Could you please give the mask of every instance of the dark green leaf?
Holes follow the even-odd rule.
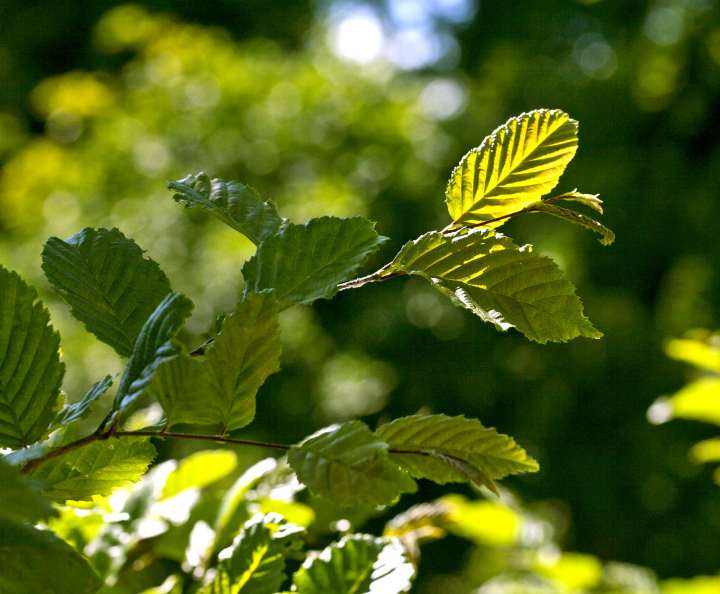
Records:
[[[309,304],[318,299],[332,297],[337,291],[337,285],[351,278],[355,272],[387,238],[379,236],[374,229],[375,224],[361,217],[339,219],[328,216],[309,220],[305,225],[289,224],[283,231],[264,240],[253,257],[243,266],[243,275],[246,281],[245,295],[251,292],[259,292],[265,289],[274,289],[282,309],[295,304]]]
[[[181,293],[170,293],[159,305],[144,325],[133,348],[133,352],[125,368],[115,400],[115,409],[125,408],[141,395],[152,379],[154,373],[160,364],[182,353],[183,349],[180,344],[173,340],[194,308],[193,303]]]
[[[276,206],[273,201],[263,202],[256,190],[233,181],[228,182],[218,179],[211,180],[205,173],[189,175],[182,180],[165,182],[168,188],[176,193],[173,198],[180,203],[185,202],[187,208],[202,206],[213,216],[243,234],[257,245],[266,237],[277,233],[284,221],[278,214]]]
[[[509,238],[492,230],[480,228],[469,229],[465,228],[448,234],[430,232],[405,245],[384,274],[399,272],[426,277],[439,290],[450,298],[455,305],[465,307],[503,331],[514,326],[527,337],[540,343],[551,341],[566,341],[578,336],[597,338],[602,336],[583,314],[582,303],[575,293],[573,285],[565,279],[562,272],[550,258],[535,254],[529,245],[518,248]]]
[[[35,288],[25,283],[19,275],[0,266],[0,447],[20,448],[41,440],[48,434],[49,426],[56,413],[65,366],[59,360],[60,336],[49,323],[50,316],[40,301],[36,301],[37,295]]]
[[[98,229],[87,228],[65,241],[52,237],[46,242],[42,255],[44,271],[52,286],[70,306],[72,314],[92,333],[100,340],[111,346],[122,356],[130,356],[135,342],[145,322],[165,296],[171,291],[169,281],[156,262],[143,257],[143,250],[131,239],[127,238],[117,229]]]
[[[37,486],[19,474],[18,469],[0,461],[0,517],[17,522],[29,521],[34,523],[40,520],[45,520],[58,515],[47,500],[39,494]]]
[[[301,594],[355,594],[374,592],[385,594],[397,594],[408,590],[415,574],[415,569],[408,560],[401,544],[397,541],[365,535],[357,534],[342,538],[338,543],[333,543],[318,556],[309,558],[296,573],[293,580],[293,590]]]
[[[202,590],[202,594],[233,594],[241,592],[245,594],[274,594],[285,579],[285,552],[297,544],[304,529],[296,525],[288,524],[277,514],[269,514],[265,516],[259,514],[247,522],[233,543],[230,556],[220,563],[214,580]]]
[[[297,474],[299,481],[305,484],[314,493],[328,498],[339,505],[349,507],[364,503],[375,505],[390,505],[404,492],[414,492],[417,487],[413,480],[388,458],[388,444],[379,439],[361,421],[350,421],[313,436],[288,451],[288,461]]]
[[[520,472],[536,472],[539,468],[536,462],[508,436],[500,434],[494,429],[485,427],[476,419],[467,419],[463,416],[451,417],[444,415],[415,415],[398,419],[379,427],[375,434],[390,446],[390,457],[415,478],[426,478],[438,483],[457,482],[472,482],[497,491],[492,481],[501,479],[508,475]]]
[[[50,530],[38,530],[26,524],[17,524],[0,519],[0,549],[1,553],[0,572],[0,591],[4,594],[37,594],[49,592],[56,594],[92,594],[100,587],[101,583],[86,561],[67,544]]]
[[[193,357],[185,354],[160,364],[147,390],[160,402],[166,412],[168,427],[181,423],[200,424],[219,424],[223,433],[240,429],[251,422],[255,413],[255,395],[269,375],[279,370],[281,347],[277,314],[277,303],[271,291],[248,294],[232,314],[225,316],[221,331],[204,351],[204,355]]]
[[[93,495],[110,496],[115,489],[138,481],[156,455],[155,447],[148,441],[110,438],[106,440],[93,442],[48,461],[31,472],[29,476],[49,482],[50,487],[43,491],[43,495],[53,501],[63,503],[68,500],[83,501],[91,501]]]
[[[483,141],[481,145],[467,154],[453,172],[446,190],[446,203],[454,223],[463,225],[478,224],[519,211],[538,200],[556,185],[567,164],[574,156],[577,149],[577,122],[561,111],[541,109],[512,118]],[[505,221],[500,221],[491,225],[498,226]]]
[[[52,424],[51,430],[80,420],[86,418],[90,413],[90,409],[94,402],[105,392],[109,389],[115,376],[108,376],[95,383],[82,399],[82,400],[72,405],[66,406],[58,412],[56,417]]]

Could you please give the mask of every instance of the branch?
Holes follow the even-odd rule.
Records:
[[[245,445],[286,451],[293,447],[290,445],[278,444],[239,439],[218,435],[190,434],[184,433],[162,432],[138,430],[136,431],[118,431],[114,433],[114,437],[140,437],[177,438],[192,439],[210,441],[240,445]]]
[[[20,471],[21,474],[26,475],[44,463],[88,444],[102,439],[106,439],[110,435],[101,433],[99,430],[79,440],[52,450],[40,457],[30,461],[25,464]]]

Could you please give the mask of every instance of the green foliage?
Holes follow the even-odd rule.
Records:
[[[214,335],[191,351],[178,338],[195,305],[184,294],[173,292],[162,270],[117,229],[85,229],[65,242],[53,237],[45,244],[43,267],[49,280],[87,329],[128,359],[109,413],[91,433],[84,426],[92,407],[111,386],[114,375],[97,382],[80,401],[57,410],[63,367],[58,360],[59,340],[33,290],[16,275],[0,268],[4,282],[0,303],[0,345],[6,344],[0,386],[9,419],[22,419],[5,430],[7,445],[24,449],[7,455],[0,469],[5,478],[0,500],[22,497],[22,503],[9,504],[5,513],[13,521],[46,520],[84,555],[109,592],[150,591],[274,594],[287,583],[286,560],[305,560],[292,578],[293,592],[400,592],[408,589],[420,557],[419,543],[453,532],[474,542],[494,542],[475,525],[495,525],[516,517],[497,504],[449,498],[415,510],[386,529],[386,537],[348,534],[318,554],[304,553],[306,527],[320,523],[319,533],[360,524],[417,489],[416,477],[440,483],[467,482],[501,494],[494,482],[512,474],[538,471],[538,466],[513,439],[464,416],[415,415],[384,424],[375,433],[357,419],[328,427],[292,446],[246,440],[239,432],[254,420],[257,394],[268,377],[280,369],[280,312],[294,305],[308,305],[344,290],[406,274],[423,276],[452,301],[504,329],[514,326],[535,342],[602,336],[586,319],[573,288],[554,263],[492,230],[489,212],[506,216],[541,211],[553,200],[574,200],[601,211],[597,197],[573,192],[539,203],[540,191],[552,187],[575,150],[575,124],[560,112],[541,111],[512,120],[458,167],[462,221],[483,224],[428,233],[404,246],[394,260],[372,275],[351,279],[385,240],[367,218],[321,217],[300,226],[280,218],[272,201],[263,202],[253,188],[199,174],[168,185],[177,201],[216,217],[251,240],[258,248],[241,269],[246,283],[240,303],[213,324]],[[157,453],[147,437],[197,439],[240,445],[263,446],[287,452],[287,462],[260,463],[232,483],[237,456],[224,450],[190,455],[179,466],[166,461],[140,480]],[[511,159],[512,172],[503,165],[490,182],[478,175],[491,153]],[[155,423],[133,409],[154,400],[166,416]],[[484,187],[466,196],[468,176]],[[525,148],[508,150],[518,134],[527,140]],[[142,580],[128,569],[144,566],[152,559]],[[93,517],[81,526],[73,509]],[[36,540],[46,538],[40,530],[24,526]],[[47,501],[66,504],[55,513]],[[513,195],[507,188],[523,186],[527,189]],[[304,501],[295,496],[306,488],[310,493]],[[74,551],[71,563],[86,562]]]
[[[288,460],[301,482],[307,485],[312,492],[329,498],[340,505],[348,507],[362,503],[374,505],[388,505],[394,502],[402,492],[413,492],[417,488],[413,480],[390,459],[388,444],[375,436],[364,424],[358,421],[351,421],[311,437],[289,451]]]
[[[194,304],[187,298],[179,293],[171,293],[160,303],[144,324],[134,345],[132,354],[128,361],[115,398],[114,410],[119,410],[127,407],[143,393],[160,364],[182,353],[182,346],[173,340],[194,308]]]
[[[101,583],[86,561],[79,555],[64,541],[50,531],[40,531],[28,526],[0,520],[0,549],[2,553],[2,564],[0,570],[0,591],[9,594],[28,594],[34,592],[48,592],[50,587],[56,594],[91,594],[97,591]]]
[[[131,239],[126,238],[118,229],[85,229],[65,241],[52,236],[45,244],[42,255],[45,274],[53,287],[70,306],[73,316],[79,320],[100,340],[113,347],[119,355],[127,357],[133,353],[133,346],[146,320],[171,290],[169,281],[156,262],[143,257],[143,250]]]
[[[387,238],[378,235],[374,229],[375,224],[361,217],[341,219],[334,217],[324,217],[308,221],[305,225],[288,224],[281,232],[269,238],[260,245],[256,254],[242,267],[246,284],[245,293],[274,289],[282,308],[297,304],[309,304],[318,299],[327,299],[335,295],[339,284],[349,279],[367,259]]]
[[[218,425],[220,433],[235,431],[251,422],[255,413],[255,395],[268,376],[279,370],[279,359],[281,348],[277,318],[277,304],[272,291],[248,294],[232,314],[225,316],[221,331],[207,349],[194,356],[184,354],[164,361],[159,365],[147,390],[159,401],[167,416],[167,428],[180,424]]]
[[[300,545],[299,538],[304,531],[301,527],[286,523],[280,516],[271,514],[266,516],[259,515],[247,522],[245,526],[240,532],[230,551],[230,555],[221,562],[214,580],[202,590],[202,594],[230,594],[241,591],[250,594],[274,594],[285,579],[285,555],[289,548],[294,548]]]
[[[210,212],[210,214],[244,235],[258,246],[265,238],[278,232],[283,222],[277,211],[276,205],[270,200],[263,202],[255,189],[232,181],[227,183],[219,179],[211,180],[204,172],[197,175],[189,175],[182,180],[167,182],[168,189],[177,192],[173,198],[180,203],[184,202],[187,208],[201,206]]]
[[[439,483],[456,482],[472,482],[479,486],[483,485],[497,493],[497,489],[492,481],[520,472],[536,472],[540,466],[507,436],[499,434],[495,429],[485,428],[478,420],[440,415],[422,416],[422,414],[398,419],[382,426],[376,431],[376,435],[392,448],[391,458],[415,478],[427,478]]]
[[[536,212],[542,212],[575,223],[598,233],[601,235],[600,243],[603,245],[610,245],[616,237],[612,231],[593,219],[580,213],[545,202],[540,201],[529,206],[527,211]],[[588,200],[587,205],[594,204]]]
[[[493,323],[501,331],[515,326],[528,338],[543,344],[549,341],[565,341],[580,336],[599,339],[601,335],[583,314],[582,305],[571,284],[550,258],[533,253],[531,246],[518,247],[506,236],[490,229],[463,229],[450,233],[430,232],[406,244],[383,274],[387,276],[398,273],[418,275],[428,279],[434,287],[450,298],[455,305],[467,308],[487,322]]]
[[[376,538],[366,535],[353,535],[345,537],[338,542],[331,545],[318,556],[308,560],[296,574],[293,581],[293,589],[301,594],[352,594],[356,592],[381,592],[389,594],[398,594],[408,589],[416,572],[406,557],[402,546],[388,539]]]
[[[42,483],[34,484],[20,475],[17,469],[0,460],[0,484],[3,488],[0,492],[0,518],[17,522],[29,521],[34,522],[41,520],[46,520],[59,514],[52,507],[49,502],[39,495],[37,485]]]
[[[478,147],[469,152],[454,171],[446,189],[446,202],[454,224],[479,224],[520,211],[537,200],[556,186],[567,164],[574,156],[577,149],[577,122],[561,111],[541,109],[512,118],[504,125],[499,128]]]
[[[156,455],[156,450],[150,442],[141,440],[122,440],[115,438],[109,439],[88,444],[46,462],[30,474],[31,478],[41,479],[50,485],[42,491],[43,495],[52,501],[63,503],[68,500],[79,501],[91,501],[94,495],[107,496],[120,487],[138,481]]]
[[[49,314],[40,301],[36,301],[37,292],[16,274],[0,266],[0,447],[20,448],[41,440],[47,435],[49,426],[56,413],[65,366],[59,360],[60,336],[49,323]]]

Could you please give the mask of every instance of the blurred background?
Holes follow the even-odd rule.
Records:
[[[213,219],[175,204],[163,181],[200,172],[249,184],[277,202],[282,215],[299,224],[318,215],[367,216],[389,240],[363,273],[386,264],[406,241],[451,222],[443,200],[446,181],[460,158],[508,118],[541,107],[562,109],[580,122],[579,149],[556,190],[599,193],[606,209],[601,221],[617,233],[617,242],[603,248],[587,230],[535,215],[510,220],[502,231],[554,258],[578,288],[586,313],[605,338],[542,346],[528,342],[517,332],[500,333],[468,312],[455,308],[421,279],[397,279],[341,293],[336,299],[283,313],[283,368],[259,391],[257,420],[247,429],[247,437],[293,443],[323,425],[359,416],[373,424],[421,410],[476,418],[514,437],[540,462],[541,472],[503,481],[529,509],[553,519],[556,539],[567,549],[649,567],[662,577],[716,573],[720,564],[720,491],[707,469],[688,462],[688,447],[715,432],[708,425],[682,421],[653,427],[645,417],[650,403],[684,384],[686,367],[663,356],[663,342],[696,327],[717,328],[720,249],[720,7],[715,0],[562,0],[495,2],[472,0],[383,0],[359,2],[316,0],[111,1],[2,0],[0,16],[0,262],[36,285],[62,335],[68,399],[77,401],[93,382],[123,366],[112,350],[88,335],[51,291],[40,270],[42,244],[49,235],[66,239],[84,227],[117,226],[145,250],[197,307],[182,336],[191,348],[204,340],[216,315],[232,310],[242,287],[241,264],[255,251],[249,241]],[[465,591],[457,576],[472,554],[464,543],[448,539],[430,547],[417,591]],[[402,507],[452,491],[469,494],[464,487],[443,488],[427,483],[419,494],[402,499]],[[186,456],[195,444],[159,444],[161,458]],[[238,450],[246,467],[263,453]],[[152,407],[138,413],[143,421],[158,419]]]

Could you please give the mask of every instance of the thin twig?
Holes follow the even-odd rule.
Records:
[[[119,431],[115,432],[114,436],[119,437],[138,437],[177,438],[192,439],[251,446],[287,451],[293,446],[289,445],[260,442],[215,435],[194,434],[167,432],[161,433],[153,431],[147,431],[139,430],[137,431]]]
[[[93,442],[103,439],[104,435],[97,431],[96,432],[79,440],[52,450],[40,457],[30,461],[25,464],[20,471],[22,475],[27,475],[33,470],[48,461],[61,456],[67,453]]]
[[[200,356],[205,354],[205,348],[209,345],[213,343],[216,337],[211,337],[204,343],[194,350],[188,353],[191,356]]]

